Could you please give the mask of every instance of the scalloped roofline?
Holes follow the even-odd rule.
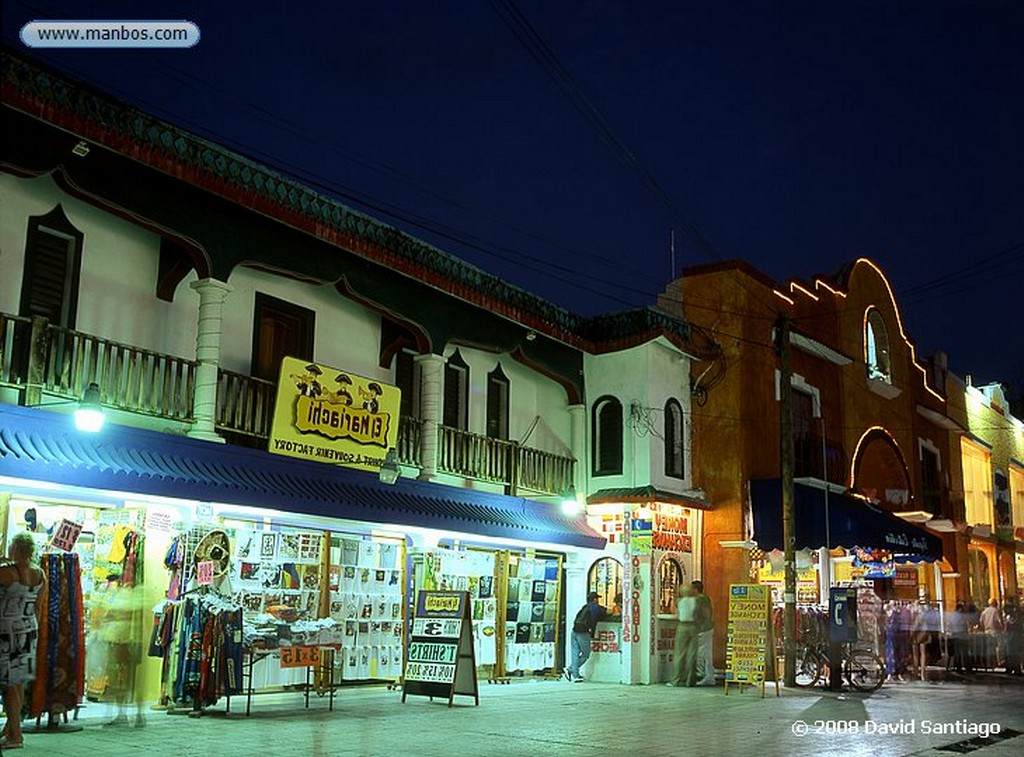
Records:
[[[487,309],[587,352],[606,351],[615,344],[637,344],[661,334],[682,349],[691,350],[690,324],[648,306],[611,314],[585,317],[568,310],[339,201],[315,191],[290,175],[216,144],[121,101],[77,79],[19,55],[3,45],[3,106],[73,133],[161,173],[181,178],[172,169],[191,159],[197,172],[205,177],[200,187],[257,213],[262,208],[239,201],[238,192],[228,193],[227,188],[242,189],[272,210],[277,221],[293,229],[315,233],[315,227],[325,225],[362,243],[344,248],[373,261],[375,249],[386,249],[392,262],[397,257],[405,261],[404,276],[427,270],[441,283],[446,294]]]

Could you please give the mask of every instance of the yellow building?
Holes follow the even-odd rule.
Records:
[[[968,433],[963,436],[961,443],[964,484],[964,521],[966,525],[966,561],[960,568],[966,575],[970,599],[980,606],[992,599],[1002,600],[1019,595],[1024,587],[1024,422],[1012,415],[1001,386],[997,382],[976,388],[968,377],[965,388],[965,399]]]

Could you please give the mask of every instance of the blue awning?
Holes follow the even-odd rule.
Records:
[[[827,496],[824,489],[797,482],[793,485],[796,532],[796,549],[818,549],[824,547],[859,547],[884,549],[914,561],[937,561],[943,558],[941,539],[891,513],[882,510],[859,498],[840,492],[829,492]],[[780,478],[750,481],[750,493],[754,528],[753,539],[764,552],[784,548],[782,514],[782,490]],[[828,526],[826,542],[826,515]]]
[[[0,405],[0,475],[79,487],[266,508],[310,515],[404,526],[416,526],[456,532],[601,549],[607,540],[587,525],[583,517],[565,517],[558,505],[433,483],[402,479],[393,485],[382,484],[374,473],[274,455],[266,452],[129,427],[108,425],[98,435],[77,432],[69,415],[9,405]]]

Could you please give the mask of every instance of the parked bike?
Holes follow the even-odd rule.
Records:
[[[886,675],[884,661],[867,646],[847,643],[842,645],[842,674],[849,685],[858,691],[871,692],[881,687]],[[808,644],[797,650],[796,667],[796,685],[802,687],[814,686],[820,681],[827,683],[829,679],[829,659],[827,646],[823,643]]]

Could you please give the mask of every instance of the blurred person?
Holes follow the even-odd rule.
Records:
[[[969,672],[973,672],[974,669],[979,666],[981,659],[978,647],[982,645],[983,639],[980,633],[980,614],[974,601],[969,601],[966,609],[968,633],[968,666]]]
[[[984,636],[984,653],[985,667],[992,670],[1001,664],[1002,638],[1005,628],[1002,612],[997,601],[994,597],[980,614],[979,623],[980,629]]]
[[[1020,675],[1024,670],[1024,628],[1024,614],[1017,599],[1012,597],[1004,606],[1004,623],[1005,629],[1004,636],[1005,642],[1004,653],[1006,672],[1012,675]]]
[[[0,743],[0,751],[23,748],[21,721],[24,698],[24,685],[35,679],[38,630],[38,614],[37,599],[44,584],[44,574],[34,565],[35,547],[33,539],[27,532],[14,536],[9,547],[8,560],[0,563],[0,684],[3,688],[3,701],[7,720]]]
[[[926,601],[922,600],[912,609],[911,626],[911,648],[914,673],[922,681],[928,681],[927,669],[929,658],[929,649],[933,644],[938,627],[938,613],[937,609],[928,605]]]
[[[692,586],[681,584],[678,589],[677,610],[678,621],[674,651],[675,670],[673,679],[666,684],[669,686],[679,686],[694,687],[697,682],[696,672],[697,652],[697,611],[698,601]]]
[[[609,616],[621,617],[622,611],[623,594],[620,592],[615,595],[612,608],[609,612]]]
[[[952,669],[961,674],[967,669],[966,656],[968,640],[966,607],[963,602],[957,602],[953,611],[948,613],[946,617],[947,651],[947,671]]]
[[[145,596],[142,586],[119,586],[120,576],[110,576],[108,580],[102,615],[97,618],[96,628],[91,637],[95,668],[102,671],[105,684],[101,699],[114,702],[116,710],[114,719],[104,725],[117,726],[133,724],[138,728],[145,724],[141,667],[143,660],[142,637],[151,622],[144,603]]]
[[[695,579],[691,584],[697,600],[696,622],[697,638],[696,667],[697,686],[716,686],[715,671],[713,660],[713,637],[714,633],[713,614],[713,607],[710,599],[703,589],[703,582]]]

